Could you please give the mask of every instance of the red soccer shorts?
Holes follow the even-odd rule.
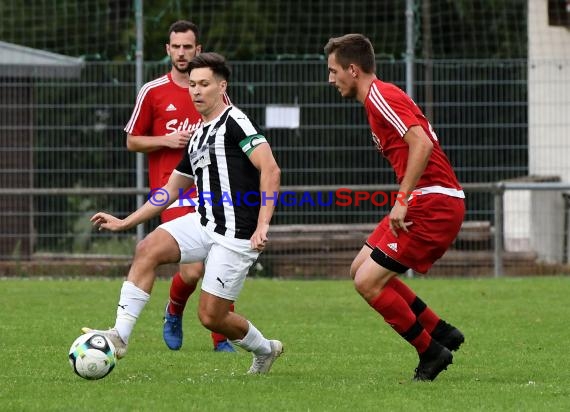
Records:
[[[410,201],[405,221],[414,223],[408,227],[409,232],[398,230],[398,237],[394,236],[389,228],[389,216],[384,217],[374,231],[368,238],[366,243],[373,248],[378,248],[395,261],[420,273],[425,274],[435,262],[445,253],[457,236],[464,218],[465,209],[464,200],[441,194],[427,194],[417,196]]]
[[[171,221],[177,218],[193,212],[195,211],[195,208],[191,206],[182,206],[178,207],[175,207],[164,210],[161,214],[161,222],[164,223]]]

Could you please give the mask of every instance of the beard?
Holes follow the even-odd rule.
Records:
[[[182,73],[188,73],[189,66],[189,62],[188,61],[184,61],[182,62],[171,59],[172,66],[179,72]],[[180,63],[184,63],[185,65],[185,67],[179,67]]]

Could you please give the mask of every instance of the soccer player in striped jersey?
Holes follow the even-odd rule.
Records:
[[[328,61],[328,81],[345,98],[354,98],[364,105],[372,133],[372,140],[377,149],[388,161],[395,171],[401,196],[397,199],[390,212],[378,225],[352,263],[351,274],[356,289],[371,307],[381,315],[388,324],[418,351],[419,361],[413,379],[419,381],[432,380],[452,362],[452,351],[457,350],[464,340],[463,334],[456,328],[445,322],[431,309],[404,283],[396,277],[410,268],[424,275],[435,261],[443,255],[457,235],[464,217],[464,193],[431,125],[413,100],[395,85],[381,81],[375,74],[375,54],[370,40],[361,34],[348,34],[337,38],[331,38],[324,48]]]
[[[188,66],[191,59],[202,51],[199,41],[199,29],[194,23],[182,20],[174,23],[169,27],[166,49],[167,54],[170,58],[172,67],[169,73],[147,83],[139,91],[131,118],[125,128],[127,135],[127,148],[131,151],[147,153],[148,157],[149,185],[151,190],[158,189],[166,184],[173,170],[179,162],[192,133],[200,127],[202,122],[200,114],[196,111],[188,93]],[[181,264],[178,272],[174,274],[170,287],[169,300],[165,309],[163,329],[163,337],[166,344],[172,350],[180,349],[183,342],[182,318],[186,303],[204,272],[204,266],[201,261],[189,264]],[[193,204],[189,199],[184,202],[177,202],[163,212],[160,219],[163,223],[195,211]],[[211,333],[215,351],[224,352],[235,352],[234,348],[224,335]]]
[[[155,268],[162,264],[176,262],[206,262],[199,303],[198,316],[203,325],[214,332],[224,334],[236,345],[253,353],[253,362],[248,373],[255,374],[267,373],[276,359],[283,351],[283,344],[277,340],[269,340],[247,319],[230,310],[230,306],[238,297],[249,270],[265,247],[271,218],[277,201],[280,184],[280,171],[268,142],[257,126],[240,110],[225,103],[224,98],[230,73],[224,58],[216,53],[201,53],[190,62],[190,94],[196,108],[202,117],[203,123],[192,135],[183,157],[163,188],[161,198],[168,197],[171,204],[187,192],[195,182],[198,189],[198,213],[190,213],[161,225],[138,244],[130,271],[121,291],[114,328],[100,332],[110,338],[115,345],[118,358],[125,355],[128,341],[137,319],[149,299],[155,276]],[[127,230],[161,213],[168,205],[155,205],[152,199],[123,220],[102,212],[94,215],[91,220],[96,227],[112,231]],[[92,329],[82,328],[87,333]]]

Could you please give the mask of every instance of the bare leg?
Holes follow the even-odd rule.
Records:
[[[134,259],[128,274],[127,280],[142,290],[150,294],[152,290],[156,276],[155,270],[160,264],[173,263],[180,261],[180,252],[177,241],[166,231],[160,228],[157,228],[138,244],[135,253]]]
[[[204,291],[201,292],[199,307],[199,318],[203,325],[213,332],[221,333],[228,337],[236,345],[254,354],[253,362],[248,372],[250,374],[264,374],[269,372],[273,363],[283,352],[283,346],[281,342],[277,340],[267,340],[253,324],[243,317],[235,313],[230,311],[232,301],[215,296]]]
[[[181,258],[178,245],[174,238],[167,232],[158,228],[137,245],[134,258],[127,279],[122,286],[117,311],[115,325],[110,331],[99,331],[112,340],[116,348],[117,357],[121,358],[126,354],[128,341],[136,323],[137,319],[150,298],[150,294],[156,277],[155,270],[160,264],[177,262]],[[87,333],[93,329],[83,327],[83,332]]]
[[[248,331],[249,327],[248,321],[243,317],[229,310],[233,303],[232,301],[215,296],[204,291],[202,291],[200,296],[199,309],[198,313],[201,323],[207,328],[213,332],[221,333],[226,336],[231,340],[239,340],[244,338]]]

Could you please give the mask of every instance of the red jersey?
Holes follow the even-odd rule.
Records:
[[[124,130],[134,136],[161,136],[173,134],[179,131],[187,130],[191,132],[199,128],[202,122],[200,114],[196,111],[189,94],[189,89],[176,85],[168,72],[168,74],[147,83],[140,89],[132,115]],[[163,148],[156,151],[148,153],[149,169],[149,185],[151,189],[160,188],[166,184],[173,170],[181,160],[184,149],[175,149]]]
[[[438,139],[429,122],[411,98],[395,85],[376,79],[372,83],[364,104],[371,129],[373,141],[379,151],[389,162],[395,171],[398,183],[402,181],[406,170],[409,148],[403,137],[409,128],[416,125],[422,127],[427,135],[433,141],[433,150],[423,174],[417,182],[416,189],[426,188],[422,192],[444,193],[456,197],[464,197],[461,187],[448,159],[439,144]]]

